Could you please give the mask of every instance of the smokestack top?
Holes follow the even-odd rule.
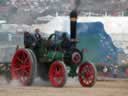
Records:
[[[73,21],[76,22],[77,20],[77,11],[76,10],[72,10],[70,14],[70,18],[72,22]]]
[[[72,10],[70,14],[70,17],[77,17],[77,11],[76,10]]]

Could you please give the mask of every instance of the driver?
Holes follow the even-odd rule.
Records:
[[[35,45],[35,40],[34,36],[27,31],[24,31],[24,44],[25,48],[33,48]]]
[[[68,38],[66,33],[63,33],[61,37],[62,38],[61,45],[62,49],[66,50],[70,48],[71,44],[69,38]]]
[[[36,40],[36,41],[40,41],[42,38],[40,34],[40,31],[37,27],[35,30],[34,36]]]

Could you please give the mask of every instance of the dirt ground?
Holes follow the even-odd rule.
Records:
[[[79,83],[77,81],[76,83],[71,81],[66,84],[63,88],[56,88],[52,87],[48,84],[46,85],[44,85],[38,82],[37,84],[33,84],[32,86],[28,87],[17,86],[13,86],[2,84],[0,87],[0,96],[128,96],[128,81],[126,80],[118,80],[114,81],[97,81],[94,87],[90,88],[85,88],[81,87]]]

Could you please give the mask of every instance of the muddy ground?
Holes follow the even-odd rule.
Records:
[[[15,82],[8,84],[4,82],[3,84],[3,81],[0,85],[0,96],[128,96],[128,81],[126,80],[119,80],[103,81],[97,81],[94,87],[90,88],[85,88],[81,87],[77,80],[68,80],[67,84],[62,88],[55,88],[51,86],[50,85],[49,83],[41,81],[42,80],[36,80],[36,81],[33,85],[29,87],[25,87],[18,85],[19,84]]]

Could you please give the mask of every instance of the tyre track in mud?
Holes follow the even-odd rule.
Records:
[[[16,86],[16,82],[12,82],[15,84],[0,84],[0,96],[128,96],[128,81],[126,80],[121,80],[105,81],[97,81],[95,86],[94,86],[91,88],[85,88],[81,87],[81,86],[77,80],[78,79],[68,79],[68,81],[64,87],[62,88],[55,88],[50,85],[50,83],[42,81],[37,78],[36,79],[33,85],[29,87],[24,87],[17,84]]]

